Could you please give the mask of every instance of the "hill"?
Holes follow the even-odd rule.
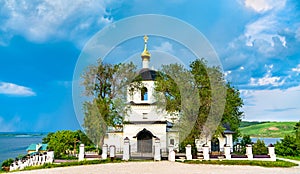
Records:
[[[282,138],[287,134],[293,134],[294,130],[293,130],[296,123],[297,122],[247,122],[243,121],[240,127],[240,130],[243,135],[249,135],[252,137],[267,137],[278,138]]]

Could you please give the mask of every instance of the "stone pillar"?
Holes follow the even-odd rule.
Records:
[[[78,160],[80,161],[84,160],[85,151],[84,146],[85,148],[84,144],[80,144],[79,151]]]
[[[107,159],[108,149],[108,145],[106,144],[105,143],[102,147],[102,158],[103,160]]]
[[[171,151],[169,151],[168,160],[172,162],[175,162],[175,151],[173,150]]]
[[[190,144],[189,144],[185,147],[186,151],[186,159],[188,160],[192,160],[191,148],[192,148]]]
[[[274,144],[273,146],[271,143],[268,147],[268,155],[270,156],[271,160],[272,161],[276,161],[276,157]]]
[[[15,168],[15,166],[16,166],[14,161],[10,166],[9,171],[17,170]]]
[[[169,153],[170,152],[174,150],[174,145],[170,144],[168,148]]]
[[[53,163],[54,161],[54,151],[48,151],[47,154],[47,163]]]
[[[203,147],[203,155],[204,159],[203,157],[204,160],[209,160],[210,159],[209,154],[209,147],[206,143]]]
[[[160,149],[161,151],[160,146],[160,139],[159,138],[155,138],[154,151],[154,161],[160,161],[161,160],[161,156]]]
[[[115,157],[116,153],[116,149],[114,145],[110,145],[109,150],[110,154],[109,152],[110,155],[110,158],[113,160]]]
[[[168,155],[168,160],[174,162],[175,162],[175,157],[174,146],[173,145],[169,145],[168,150],[169,154]]]
[[[128,161],[130,158],[130,141],[128,137],[127,136],[124,140],[123,155],[123,160],[124,160]]]
[[[253,159],[252,146],[253,145],[247,144],[246,147],[246,154],[249,160],[252,160]]]
[[[226,160],[227,159],[231,159],[231,149],[229,145],[225,145],[224,148],[224,152]]]

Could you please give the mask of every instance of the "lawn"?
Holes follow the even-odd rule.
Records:
[[[284,156],[276,155],[279,157],[288,159],[300,161],[300,156]]]
[[[241,133],[245,135],[249,135],[252,137],[263,137],[278,138],[282,138],[286,135],[289,134],[293,134],[294,130],[294,125],[295,127],[296,122],[262,122],[264,123],[257,122],[253,122],[253,124],[250,123],[252,122],[247,122],[249,123],[248,125],[246,121],[240,129]]]
[[[254,166],[271,167],[290,167],[297,166],[297,164],[290,162],[280,160],[272,161],[261,161],[243,160],[221,160],[223,161],[217,160],[207,160],[209,161],[203,160],[204,161],[196,160],[187,160],[183,162],[189,164],[206,164],[223,165],[247,165]]]

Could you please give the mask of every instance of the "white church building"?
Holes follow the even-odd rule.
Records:
[[[133,95],[128,93],[127,98],[129,106],[130,104],[131,109],[125,118],[122,128],[109,130],[105,136],[104,143],[109,146],[114,145],[116,148],[117,152],[122,152],[124,139],[128,137],[130,141],[130,149],[131,153],[153,153],[153,147],[156,140],[160,140],[161,153],[168,152],[168,148],[171,144],[175,149],[179,149],[179,132],[172,129],[172,125],[177,121],[171,115],[164,111],[157,112],[157,107],[154,95],[154,88],[156,76],[157,75],[156,71],[150,68],[150,59],[151,55],[147,48],[148,37],[144,36],[144,49],[141,54],[142,62],[142,69],[138,71],[142,79],[143,88],[140,90],[133,93]],[[210,151],[222,151],[225,144],[229,145],[232,149],[233,145],[232,138],[233,131],[226,129],[222,135],[217,138],[207,142],[209,146],[210,146]],[[206,142],[202,140],[196,140],[197,149],[201,150],[202,145]]]

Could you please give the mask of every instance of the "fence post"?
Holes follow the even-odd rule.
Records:
[[[79,151],[78,160],[80,161],[84,160],[85,151],[84,146],[84,144],[80,144]]]
[[[128,161],[130,158],[130,141],[128,137],[127,136],[124,140],[123,156],[123,160],[124,160]]]
[[[188,160],[192,160],[191,147],[191,145],[189,144],[185,147],[186,149],[186,159]]]
[[[226,159],[231,159],[231,151],[230,153],[231,149],[230,151],[230,146],[226,144],[225,143],[224,150],[224,154]]]
[[[159,138],[155,138],[154,153],[154,161],[160,161],[161,160],[160,145],[160,139]]]
[[[210,159],[209,154],[209,147],[206,143],[204,146],[203,144],[203,159],[205,160],[209,160]]]
[[[169,149],[168,160],[172,162],[175,162],[175,157],[174,146],[173,145],[169,145]]]
[[[102,156],[101,154],[102,158],[103,159],[105,159],[103,160],[107,159],[108,147],[107,143],[106,145],[105,143],[102,147]]]
[[[247,144],[246,147],[246,154],[249,160],[252,160],[253,159],[252,146],[251,144]]]
[[[116,149],[114,145],[110,145],[109,149],[110,155],[111,160],[114,160],[116,152]]]
[[[272,161],[276,161],[276,159],[275,148],[273,144],[270,144],[268,147],[268,155],[270,156],[271,160]]]

